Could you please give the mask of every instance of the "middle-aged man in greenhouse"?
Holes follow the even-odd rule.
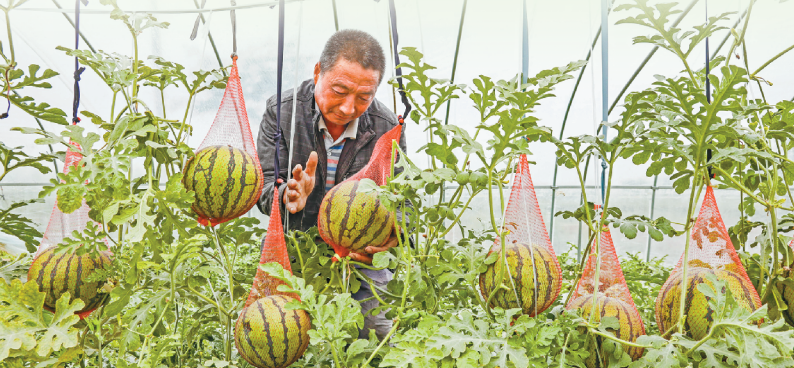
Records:
[[[316,225],[321,202],[326,192],[363,168],[368,162],[378,139],[398,123],[397,116],[374,97],[385,73],[385,56],[377,40],[367,33],[356,30],[341,30],[329,38],[315,67],[313,77],[301,83],[296,92],[290,89],[283,94],[281,104],[281,124],[282,136],[278,153],[281,166],[278,173],[274,172],[276,120],[276,96],[269,97],[257,139],[258,153],[264,176],[265,186],[258,205],[261,211],[270,214],[275,174],[284,181],[279,185],[281,212],[289,217],[289,229],[304,231]],[[382,313],[370,317],[367,312],[378,305],[377,299],[362,302],[362,312],[365,316],[364,328],[360,332],[360,338],[367,338],[369,329],[374,329],[381,339],[387,334],[393,323]],[[358,262],[371,263],[373,254],[397,245],[397,237],[393,233],[388,242],[380,247],[366,247],[367,254],[351,253],[350,257]],[[373,271],[362,267],[361,271],[379,287],[384,288],[393,275],[389,270]],[[355,300],[363,300],[372,297],[371,286],[363,282],[359,291],[352,295]],[[292,178],[288,180],[288,153],[291,146],[293,150],[292,162],[297,164],[292,170]],[[297,103],[296,109],[294,140],[290,141],[293,103]],[[406,152],[404,132],[400,140],[400,147]]]

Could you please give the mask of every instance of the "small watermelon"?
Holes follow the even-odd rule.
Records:
[[[688,336],[696,340],[700,340],[708,334],[713,319],[712,315],[714,311],[708,304],[709,298],[697,289],[697,285],[701,283],[711,283],[705,276],[710,273],[715,275],[718,279],[726,281],[734,298],[739,305],[751,311],[758,309],[761,305],[759,297],[752,284],[732,268],[716,269],[709,267],[688,267],[687,274],[687,300],[685,304],[685,311],[686,319],[684,327]],[[679,269],[673,273],[662,287],[656,302],[656,319],[661,332],[665,333],[678,323],[682,278],[682,270]]]
[[[262,172],[254,158],[243,150],[229,146],[218,145],[204,148],[198,151],[185,165],[183,172],[183,184],[187,190],[195,192],[195,201],[192,206],[193,211],[199,216],[199,223],[206,225],[214,225],[234,219],[247,213],[256,203],[260,196],[263,184]]]
[[[360,180],[350,180],[337,185],[327,192],[321,203],[318,219],[318,228],[320,235],[325,242],[333,246],[344,248],[351,252],[365,253],[364,249],[368,246],[379,246],[384,244],[389,238],[392,233],[393,225],[393,214],[382,205],[376,192],[358,192]]]
[[[69,292],[73,301],[76,297],[85,303],[85,307],[76,313],[84,316],[103,305],[108,299],[108,294],[99,292],[104,283],[100,282],[85,282],[84,280],[96,270],[103,269],[111,264],[110,252],[106,251],[100,253],[98,258],[93,258],[88,254],[79,256],[74,253],[67,253],[55,254],[56,247],[50,247],[42,252],[34,259],[28,272],[28,280],[35,280],[39,287],[40,291],[46,293],[44,305],[46,309],[54,312],[57,300],[65,293]]]
[[[491,302],[492,306],[497,306],[505,309],[521,307],[524,314],[531,316],[536,316],[551,306],[559,294],[562,281],[559,260],[546,247],[533,244],[515,243],[509,243],[505,247],[507,262],[507,268],[503,282],[510,290],[498,289]],[[495,288],[500,287],[496,283],[498,279],[502,262],[498,260],[489,266],[486,271],[480,275],[479,281],[481,293],[486,300]],[[496,251],[502,251],[497,245]]]
[[[259,368],[284,368],[297,361],[304,353],[309,343],[308,331],[311,327],[310,315],[305,310],[289,310],[284,306],[294,298],[280,295],[274,295],[261,298],[242,310],[235,325],[235,344],[240,355],[250,364]]]
[[[593,322],[600,322],[602,317],[614,317],[618,319],[620,326],[617,330],[607,329],[617,337],[626,341],[635,342],[638,337],[644,334],[644,326],[641,318],[636,309],[620,299],[602,294],[597,297],[596,308],[600,313],[593,316]],[[585,362],[588,368],[605,367],[609,364],[600,348],[602,341],[601,336],[595,336],[596,345],[590,349],[590,354]],[[585,319],[589,319],[591,315],[594,296],[592,294],[582,296],[572,301],[569,305],[569,309],[579,309],[582,317]],[[635,347],[623,346],[625,352],[634,360],[641,358],[644,349]]]

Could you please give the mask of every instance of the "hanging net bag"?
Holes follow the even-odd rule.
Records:
[[[258,268],[248,297],[235,325],[235,344],[242,357],[252,365],[262,368],[286,367],[298,360],[304,354],[309,342],[308,332],[311,328],[311,318],[305,310],[291,310],[284,307],[287,303],[298,298],[295,294],[276,290],[278,286],[284,284],[281,280],[275,278]],[[278,190],[276,186],[267,234],[264,240],[259,265],[276,262],[291,273],[291,267],[288,256],[278,203]]]
[[[104,251],[93,257],[88,253],[81,256],[74,253],[56,253],[57,245],[66,238],[71,236],[74,231],[81,232],[86,228],[90,220],[89,215],[90,208],[84,199],[80,208],[68,214],[61,211],[58,206],[57,199],[48,224],[28,273],[28,280],[35,280],[39,287],[40,291],[46,294],[44,308],[54,313],[57,300],[67,292],[71,295],[72,300],[79,299],[83,301],[85,306],[76,313],[82,319],[101,306],[109,299],[109,294],[99,292],[104,283],[99,281],[89,282],[83,282],[96,270],[103,269],[111,264],[111,252]],[[66,174],[81,161],[82,155],[71,150],[67,151],[63,173]],[[79,147],[75,142],[70,144]]]
[[[341,259],[351,252],[364,253],[367,246],[379,246],[384,244],[392,234],[394,221],[393,214],[380,202],[377,192],[373,191],[366,192],[358,190],[362,179],[369,179],[379,186],[386,184],[391,172],[392,152],[392,141],[399,141],[402,130],[402,124],[398,124],[378,140],[367,165],[358,173],[337,185],[327,192],[321,203],[318,218],[318,228],[320,235],[325,242],[332,246],[336,253]]]
[[[682,255],[677,265],[663,286],[656,301],[655,316],[661,332],[667,337],[678,323],[683,275],[683,265],[686,257],[688,266],[686,272],[687,287],[684,308],[686,319],[684,324],[685,334],[696,340],[700,340],[708,334],[712,321],[713,309],[708,305],[709,298],[697,289],[699,283],[712,283],[705,277],[709,274],[715,275],[717,279],[725,281],[733,296],[740,306],[753,311],[761,306],[759,295],[748,277],[731,241],[717,206],[712,187],[707,187],[705,196],[695,224],[691,232],[689,252]]]
[[[628,289],[620,263],[615,250],[610,231],[605,227],[600,234],[600,239],[594,240],[581,277],[565,309],[574,310],[579,309],[582,317],[593,322],[600,322],[602,317],[613,317],[617,319],[620,325],[617,330],[609,330],[617,337],[625,341],[635,342],[638,337],[645,334],[644,324]],[[594,341],[591,341],[590,354],[585,362],[588,367],[604,367],[608,365],[608,355],[602,351],[601,346],[603,339],[599,336],[595,336]],[[624,351],[636,360],[643,355],[643,348],[624,346]],[[593,314],[593,305],[598,313]],[[596,284],[598,288],[596,293]]]
[[[183,184],[187,190],[195,192],[195,201],[191,208],[198,215],[199,224],[213,226],[234,219],[248,212],[258,201],[264,184],[263,177],[248,119],[237,66],[237,57],[233,56],[233,63],[221,104],[212,126],[193,157],[186,162],[183,172]]]
[[[502,269],[503,261],[499,259],[488,267],[479,277],[480,290],[484,299],[490,302],[491,307],[499,307],[504,309],[521,308],[524,314],[535,316],[549,308],[559,295],[562,279],[560,265],[550,241],[540,210],[530,173],[526,155],[521,155],[516,172],[513,186],[505,214],[504,226],[509,232],[505,237],[505,248],[506,268]],[[498,238],[489,252],[501,255],[502,247]],[[509,290],[499,287],[505,284]],[[493,290],[498,291],[491,297]]]

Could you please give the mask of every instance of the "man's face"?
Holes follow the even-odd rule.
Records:
[[[341,57],[337,61],[335,66],[321,74],[320,64],[316,63],[314,72],[315,90],[315,100],[322,114],[326,124],[344,125],[362,115],[368,108],[374,99],[379,82],[379,71],[363,68],[359,63],[351,62]]]

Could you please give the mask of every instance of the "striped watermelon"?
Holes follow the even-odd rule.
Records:
[[[295,299],[291,297],[279,295],[273,295],[259,299],[241,311],[235,326],[235,344],[241,356],[250,364],[259,368],[281,368],[289,366],[300,358],[304,353],[309,343],[308,331],[311,327],[310,315],[305,310],[290,310],[285,308],[286,304]]]
[[[737,272],[730,269],[713,269],[709,267],[702,267],[694,266],[687,270],[688,287],[687,292],[687,301],[685,307],[686,322],[684,327],[688,336],[696,340],[700,340],[708,334],[713,319],[711,315],[715,312],[708,304],[709,298],[697,289],[697,285],[701,283],[710,283],[705,275],[710,273],[716,275],[718,279],[726,281],[734,298],[740,306],[752,311],[757,310],[761,305],[754,287]],[[665,333],[678,323],[681,290],[682,270],[679,270],[672,274],[661,290],[656,302],[656,319],[661,332]]]
[[[187,162],[183,171],[183,184],[187,190],[195,192],[195,201],[192,208],[199,217],[199,223],[206,225],[215,225],[238,217],[248,212],[256,203],[259,198],[263,184],[262,174],[254,158],[243,150],[229,146],[217,145],[199,150],[194,157]]]
[[[601,312],[592,317],[594,322],[600,322],[602,317],[616,317],[621,325],[617,331],[611,329],[607,329],[617,337],[626,341],[635,342],[639,336],[644,334],[644,327],[641,318],[635,309],[622,300],[602,294],[597,296],[596,308]],[[585,362],[588,368],[607,367],[607,360],[600,348],[602,337],[595,335],[595,341],[596,345],[591,347],[590,354]],[[572,301],[569,306],[569,309],[581,309],[581,316],[585,319],[590,319],[594,296],[591,294],[582,296]],[[643,355],[643,348],[624,346],[624,351],[631,356],[634,361]]]
[[[367,246],[379,246],[384,244],[389,238],[392,233],[393,225],[393,214],[382,205],[376,192],[357,192],[360,181],[356,180],[349,180],[334,187],[326,194],[321,203],[318,219],[318,228],[320,235],[325,242],[335,247],[345,248],[351,252],[362,253]]]
[[[92,274],[94,270],[103,269],[111,264],[110,251],[100,252],[99,259],[93,258],[88,254],[80,255],[66,253],[56,254],[56,247],[51,247],[41,252],[34,260],[28,272],[28,280],[35,280],[39,287],[40,291],[46,293],[44,305],[46,309],[54,312],[57,300],[65,293],[69,291],[73,301],[76,297],[85,303],[85,307],[76,313],[84,316],[103,305],[108,299],[108,294],[99,292],[103,282],[83,282],[86,278]]]
[[[521,243],[509,243],[505,247],[508,268],[502,283],[508,286],[511,290],[498,290],[491,302],[492,307],[497,306],[505,309],[521,307],[524,314],[535,316],[550,307],[556,299],[559,293],[562,280],[559,261],[546,247],[533,244],[529,245]],[[481,293],[486,300],[495,288],[499,287],[496,283],[498,279],[502,261],[498,260],[493,264],[489,265],[486,271],[480,275],[479,281]],[[496,251],[502,251],[497,245]],[[520,300],[520,306],[516,299]]]

